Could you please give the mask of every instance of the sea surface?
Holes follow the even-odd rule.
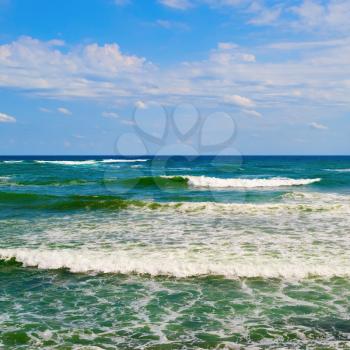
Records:
[[[313,349],[350,349],[350,157],[195,157],[121,158],[107,156],[103,157],[0,157],[0,349]]]

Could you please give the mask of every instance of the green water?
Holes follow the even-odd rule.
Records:
[[[179,158],[164,163],[161,159],[144,161],[105,163],[101,159],[41,159],[45,163],[26,158],[21,163],[0,162],[0,349],[345,349],[350,348],[350,235],[350,157],[313,158],[249,158],[238,164],[236,158],[223,158],[213,164],[208,156],[189,161]]]

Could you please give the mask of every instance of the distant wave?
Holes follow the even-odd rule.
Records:
[[[33,161],[36,163],[43,164],[50,164],[67,165],[89,165],[96,164],[96,161],[94,160],[75,161],[56,161],[38,160]]]
[[[138,162],[146,162],[150,159],[105,159],[100,162],[105,163],[121,163]]]
[[[9,164],[13,164],[20,163],[24,162],[21,160],[10,160],[6,161],[2,161],[2,163]]]
[[[21,263],[25,266],[37,267],[41,269],[57,269],[66,268],[75,273],[99,273],[146,274],[154,276],[170,276],[182,278],[186,277],[212,275],[230,278],[249,278],[254,277],[292,279],[302,279],[315,276],[328,278],[333,277],[350,277],[350,264],[344,264],[344,260],[335,257],[330,261],[326,259],[314,261],[310,258],[299,257],[292,261],[286,259],[258,256],[251,257],[245,256],[230,257],[225,255],[215,258],[206,252],[189,253],[181,249],[170,251],[148,251],[144,249],[138,249],[111,251],[102,251],[78,249],[58,249],[54,250],[46,249],[30,249],[21,248],[17,249],[0,249],[0,259],[6,264],[11,264]]]
[[[307,185],[322,181],[320,178],[310,179],[301,179],[279,178],[264,178],[266,179],[258,178],[254,179],[234,178],[230,178],[228,179],[211,177],[201,176],[180,176],[187,180],[188,185],[195,187],[208,188],[248,188],[271,187],[298,186]],[[169,176],[164,176],[164,178],[173,178],[175,177]],[[179,178],[178,176],[174,178]]]
[[[347,168],[343,169],[325,169],[326,171],[335,172],[344,173],[348,173],[350,172],[350,168]]]
[[[8,182],[11,178],[8,176],[0,176],[0,182]]]
[[[48,164],[67,165],[91,165],[101,163],[109,164],[110,163],[119,163],[140,162],[145,162],[149,160],[147,159],[104,159],[102,160],[86,160],[74,161],[54,160],[37,160],[33,161],[36,163],[43,164]]]

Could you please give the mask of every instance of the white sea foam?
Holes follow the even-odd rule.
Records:
[[[149,160],[147,159],[105,159],[100,162],[105,163],[121,163],[138,162],[145,162]]]
[[[321,178],[309,179],[301,179],[279,178],[278,177],[272,178],[264,178],[266,179],[259,178],[253,179],[235,178],[231,178],[227,179],[211,177],[201,176],[181,176],[187,179],[189,184],[194,187],[211,188],[248,188],[271,187],[298,186],[307,185],[321,181]]]
[[[6,161],[1,162],[7,164],[13,164],[20,163],[24,162],[21,160],[10,160]]]
[[[24,249],[0,249],[0,258],[5,260],[13,258],[25,266],[31,266],[43,269],[53,269],[66,268],[75,273],[87,273],[92,272],[99,273],[148,274],[153,276],[166,275],[180,278],[193,276],[218,275],[228,278],[242,278],[257,277],[268,278],[301,279],[316,276],[328,278],[335,277],[350,277],[350,264],[336,257],[331,260],[314,261],[310,258],[290,260],[264,257],[241,257],[237,259],[228,256],[214,257],[209,255],[204,252],[190,255],[182,251],[168,252],[170,251],[144,252],[130,250],[107,252],[98,251],[65,249],[60,250]]]
[[[89,165],[96,164],[96,161],[94,160],[75,161],[53,161],[41,160],[37,160],[34,162],[41,164],[50,164],[67,165]]]
[[[105,159],[100,161],[94,160],[86,160],[76,161],[56,160],[37,160],[34,162],[41,164],[48,164],[67,165],[92,165],[100,163],[107,163],[105,164],[114,163],[119,163],[140,162],[145,162],[148,160],[146,159]]]
[[[8,182],[11,178],[8,176],[0,176],[0,182]]]
[[[350,172],[350,168],[347,168],[343,169],[324,169],[327,171],[333,172],[344,173],[348,173]]]
[[[181,212],[215,212],[224,214],[229,212],[238,214],[249,213],[271,214],[281,212],[307,212],[334,211],[348,213],[350,213],[350,198],[348,201],[336,202],[337,201],[331,202],[331,200],[328,202],[320,201],[312,203],[273,203],[267,204],[239,203],[195,202],[183,202],[177,203],[173,202],[168,204],[168,206],[171,210]],[[168,208],[164,205],[164,209]]]

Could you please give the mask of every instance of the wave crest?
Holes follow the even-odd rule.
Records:
[[[211,188],[249,188],[272,187],[301,186],[316,183],[321,181],[321,178],[309,179],[302,179],[280,178],[279,177],[262,179],[258,178],[253,179],[233,178],[226,179],[222,178],[209,177],[203,176],[181,176],[186,179],[189,185],[194,187]],[[166,178],[174,178],[171,176],[163,176]]]
[[[153,276],[171,276],[180,278],[211,275],[229,278],[251,278],[258,277],[267,278],[300,279],[318,276],[327,278],[336,277],[350,277],[350,265],[336,259],[316,263],[305,259],[298,259],[301,261],[293,261],[263,257],[242,257],[238,260],[228,258],[217,260],[201,252],[195,255],[180,251],[166,252],[139,252],[122,250],[110,252],[64,249],[60,250],[38,249],[0,249],[0,258],[3,262],[10,261],[13,265],[14,261],[21,263],[26,267],[36,267],[40,269],[58,269],[65,268],[74,273],[98,273],[145,274]]]

